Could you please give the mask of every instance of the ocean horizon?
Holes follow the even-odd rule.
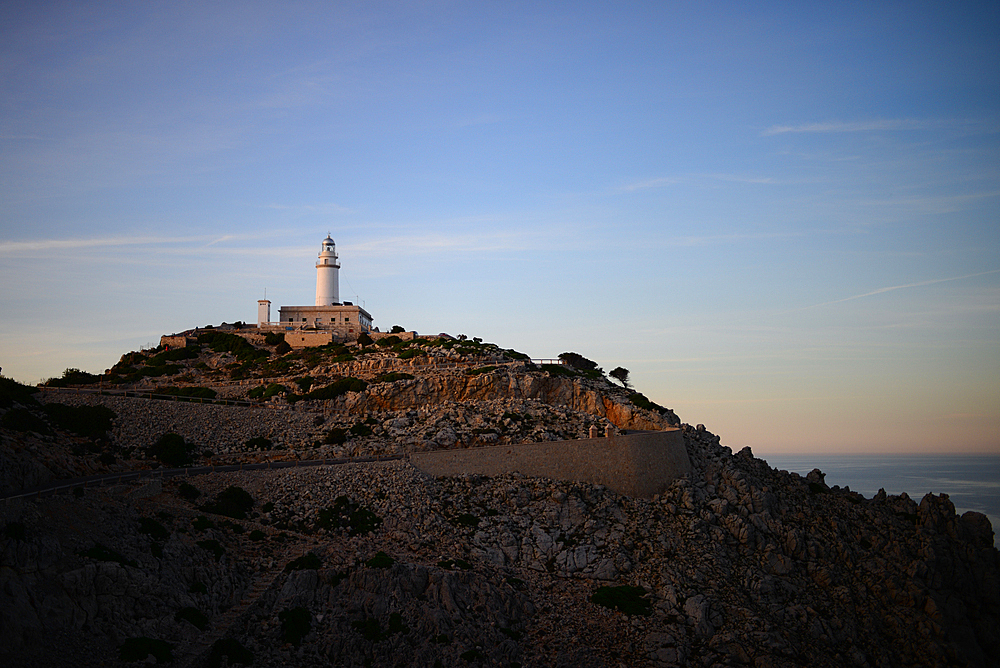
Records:
[[[755,456],[766,461],[770,467],[797,473],[804,476],[816,467],[822,471],[829,486],[847,487],[870,499],[882,488],[887,494],[896,495],[906,492],[917,504],[927,493],[948,494],[959,516],[968,510],[986,514],[994,529],[994,545],[1000,547],[998,532],[1000,525],[1000,455],[982,454],[775,454]]]

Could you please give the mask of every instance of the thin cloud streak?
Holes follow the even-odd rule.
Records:
[[[790,133],[836,133],[887,130],[897,131],[902,130],[916,130],[935,129],[970,124],[964,121],[919,119],[889,119],[885,120],[847,122],[818,122],[795,125],[775,125],[763,131],[761,136],[771,136]]]
[[[885,287],[869,292],[848,297],[781,312],[782,314],[812,309],[859,299],[898,290],[941,283],[1000,273],[1000,269],[966,275],[918,282],[902,285]]]

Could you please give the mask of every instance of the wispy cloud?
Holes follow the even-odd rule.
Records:
[[[655,188],[662,187],[679,183],[681,179],[674,177],[661,177],[625,185],[618,188],[619,192],[631,192],[644,189]]]
[[[837,121],[808,123],[796,125],[775,125],[762,131],[762,136],[770,136],[789,133],[835,133],[877,131],[884,130],[896,131],[901,130],[919,130],[958,126],[969,124],[964,121],[929,119],[885,119],[877,120],[846,122]]]
[[[783,312],[787,313],[796,311],[807,310],[850,301],[885,293],[899,290],[960,280],[999,273],[1000,269],[965,275],[917,282],[906,284],[880,288],[872,291],[835,300],[820,303]]]
[[[164,237],[144,236],[142,237],[108,237],[89,239],[46,239],[27,241],[0,241],[0,255],[17,255],[25,253],[36,253],[40,251],[50,251],[68,249],[92,248],[185,243],[204,241],[211,237]]]

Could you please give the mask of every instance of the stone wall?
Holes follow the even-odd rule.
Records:
[[[496,475],[517,472],[527,475],[600,484],[624,495],[649,499],[665,490],[673,480],[691,471],[691,465],[680,429],[663,430],[599,438],[453,450],[440,450],[410,454],[411,462],[415,467],[428,474],[451,476],[466,474]]]

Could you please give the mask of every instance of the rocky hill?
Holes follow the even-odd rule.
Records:
[[[225,473],[76,490],[73,494],[3,502],[0,542],[0,661],[9,666],[123,666],[145,661],[177,665],[512,666],[994,666],[1000,656],[1000,561],[988,520],[975,512],[958,517],[946,495],[865,497],[826,485],[819,470],[806,477],[773,469],[745,449],[735,454],[703,427],[681,426],[694,471],[652,500],[628,498],[594,485],[521,476],[429,478],[402,460],[307,468]],[[214,332],[189,349],[130,353],[102,379],[71,371],[51,384],[158,393],[200,402],[225,398],[229,405],[31,389],[0,378],[0,491],[6,494],[72,476],[173,465],[399,454],[422,450],[585,437],[591,428],[656,429],[680,423],[673,413],[607,380],[595,367],[533,364],[521,354],[477,341],[434,339],[288,352],[277,339],[246,347]],[[230,405],[254,397],[269,407]]]

